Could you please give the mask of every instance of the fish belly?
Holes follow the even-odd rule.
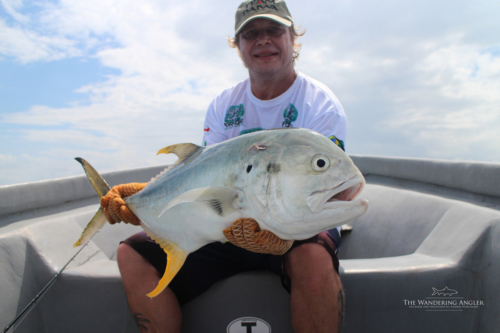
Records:
[[[158,219],[156,210],[152,210],[145,207],[137,208],[129,207],[141,220],[144,225],[158,236],[168,241],[176,244],[186,252],[191,253],[205,245],[217,241],[223,242],[227,240],[223,234],[223,230],[229,226],[236,220],[242,217],[242,212],[238,211],[235,213],[222,217],[218,215],[211,209],[205,205],[198,203],[187,202],[176,205]]]

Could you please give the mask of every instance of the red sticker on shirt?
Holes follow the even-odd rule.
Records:
[[[208,127],[206,128],[204,128],[204,132],[207,132],[207,134],[210,130],[210,128]]]

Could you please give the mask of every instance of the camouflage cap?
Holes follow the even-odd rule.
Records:
[[[241,3],[236,12],[235,19],[235,34],[236,36],[245,25],[252,20],[258,18],[267,18],[282,24],[288,27],[292,25],[293,21],[290,13],[284,0],[246,0]]]

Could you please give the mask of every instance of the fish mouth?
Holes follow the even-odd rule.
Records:
[[[333,193],[327,194],[332,196],[324,203],[327,204],[331,202],[342,201],[352,201],[361,191],[364,186],[365,182],[363,178],[359,176],[355,176],[349,180],[339,185],[332,190]]]
[[[332,209],[350,206],[359,200],[354,200],[359,194],[365,186],[365,180],[361,175],[357,175],[331,189],[317,191],[311,194],[306,201],[308,206],[313,213],[315,213],[324,209]]]

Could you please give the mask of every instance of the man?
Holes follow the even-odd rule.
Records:
[[[338,260],[335,253],[340,244],[338,232],[335,228],[305,241],[296,241],[290,250],[282,256],[249,252],[229,243],[212,243],[189,255],[184,265],[167,289],[152,300],[145,295],[156,287],[164,271],[166,263],[164,251],[143,233],[136,234],[120,244],[117,254],[117,259],[130,308],[140,329],[149,332],[181,332],[181,306],[201,293],[219,280],[249,269],[266,268],[282,276],[283,286],[291,293],[292,326],[296,332],[324,332],[341,331],[344,298],[338,271]],[[294,60],[298,56],[296,40],[298,35],[294,28],[292,18],[283,0],[247,0],[240,5],[236,14],[235,39],[229,42],[238,49],[242,60],[249,73],[249,78],[226,90],[211,102],[205,119],[204,145],[210,145],[240,135],[259,130],[280,127],[302,127],[312,129],[329,137],[342,148],[345,137],[346,121],[342,107],[332,92],[324,85],[294,70]],[[105,203],[107,216],[120,213],[112,213]],[[120,216],[115,221],[128,219]]]

